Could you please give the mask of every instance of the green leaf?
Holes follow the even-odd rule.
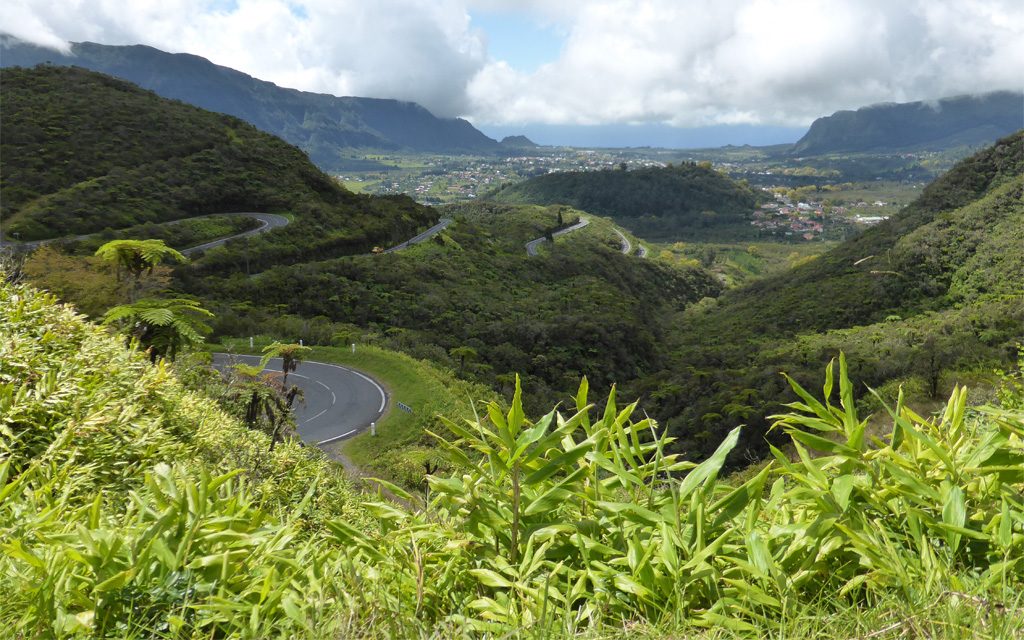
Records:
[[[846,511],[848,506],[851,493],[854,487],[855,476],[848,474],[835,478],[832,483],[831,492],[836,501],[839,506],[841,511]]]
[[[513,583],[495,571],[488,569],[470,569],[469,573],[478,579],[484,585],[490,587],[507,589],[512,587]]]
[[[633,594],[643,599],[652,600],[654,595],[651,590],[637,582],[634,578],[625,574],[619,574],[615,576],[613,581],[616,587],[622,591]]]
[[[582,477],[589,471],[585,466],[577,469],[568,476],[547,490],[529,504],[524,511],[524,515],[530,516],[556,509],[563,504],[566,499],[570,498],[573,494],[565,488],[567,486],[578,481]]]
[[[135,569],[127,569],[120,572],[96,585],[93,590],[97,593],[102,593],[106,591],[116,590],[123,587],[133,575]]]
[[[543,466],[527,476],[525,482],[530,485],[537,484],[549,478],[560,471],[567,471],[574,468],[575,463],[593,449],[594,445],[592,439],[587,439],[568,450],[563,452],[552,458]]]
[[[964,492],[959,486],[952,486],[950,490],[942,510],[943,523],[951,527],[962,528],[966,521],[966,506]],[[947,540],[954,551],[956,551],[961,540],[961,534],[951,531],[947,532]]]
[[[725,439],[710,457],[689,472],[680,485],[678,496],[680,500],[689,495],[694,489],[710,477],[718,473],[725,461],[727,456],[737,444],[741,427],[733,428]]]
[[[763,493],[763,488],[769,474],[773,467],[769,463],[762,471],[739,487],[735,489],[710,507],[710,512],[716,514],[713,527],[718,528],[738,515],[751,503],[760,499]]]
[[[1004,548],[1009,548],[1012,542],[1012,521],[1008,501],[1003,497],[999,524],[998,535],[998,542],[1000,546]]]
[[[790,429],[788,433],[790,437],[815,450],[825,453],[842,456],[848,458],[856,459],[860,457],[860,452],[845,445],[822,437],[795,429]]]

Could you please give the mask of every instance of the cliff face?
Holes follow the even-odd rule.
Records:
[[[807,133],[790,150],[790,155],[817,155],[841,152],[881,152],[907,150],[938,150],[960,146],[989,144],[1024,127],[1024,93],[1004,91],[977,96],[963,96],[945,99],[932,103],[918,102],[869,106],[855,111],[841,111],[815,121]]]

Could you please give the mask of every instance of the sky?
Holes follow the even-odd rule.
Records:
[[[283,86],[326,93],[418,101],[439,116],[466,118],[491,136],[525,133],[545,144],[573,144],[567,140],[609,141],[606,146],[698,146],[720,144],[792,142],[816,117],[881,102],[901,102],[1024,87],[1024,2],[1017,0],[129,0],[4,0],[0,5],[0,31],[53,48],[66,49],[69,41],[150,45],[166,51],[192,53]]]

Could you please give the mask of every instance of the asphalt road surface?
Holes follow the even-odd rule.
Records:
[[[553,233],[551,237],[557,237],[585,227],[590,223],[589,219],[581,217],[579,222],[571,226]],[[538,247],[547,240],[546,237],[540,237],[526,243],[526,247],[527,255],[531,257],[537,256]]]
[[[181,254],[188,255],[198,251],[204,251],[222,245],[231,240],[261,234],[276,228],[280,228],[289,224],[290,220],[283,216],[274,214],[250,212],[240,212],[232,215],[239,215],[253,218],[261,222],[261,226],[251,230],[238,234],[233,235],[182,250]]]
[[[427,230],[410,239],[390,248],[386,249],[383,253],[392,253],[406,248],[411,245],[420,243],[432,237],[444,229],[454,221],[449,218],[441,218],[439,222]]]
[[[387,406],[388,398],[382,386],[363,373],[337,365],[303,360],[298,366],[297,371],[288,374],[288,384],[294,384],[302,389],[305,397],[304,402],[297,400],[294,409],[299,435],[304,442],[315,445],[349,438],[369,428],[371,422],[379,421]],[[259,364],[259,356],[234,355],[214,353],[214,367],[222,369],[232,363]],[[266,371],[281,374],[281,358],[274,358],[269,361]]]

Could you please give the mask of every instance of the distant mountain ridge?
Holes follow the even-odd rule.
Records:
[[[324,170],[344,168],[346,152],[354,148],[390,150],[408,149],[416,151],[445,153],[498,151],[502,146],[461,119],[438,118],[416,103],[395,100],[355,97],[339,97],[284,88],[190,54],[172,54],[144,45],[110,46],[93,43],[72,43],[70,55],[2,36],[0,66],[32,67],[41,64],[82,67],[130,81],[161,96],[180,100],[205,109],[236,116],[301,148]]]
[[[989,144],[1024,127],[1024,92],[1000,91],[977,96],[960,96],[942,99],[936,102],[919,102],[874,105],[851,111],[840,111],[814,121],[808,131],[789,151],[790,155],[815,155],[844,152],[879,152],[909,150],[938,150],[961,146],[972,146]]]

